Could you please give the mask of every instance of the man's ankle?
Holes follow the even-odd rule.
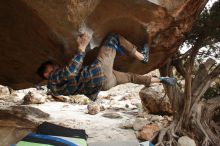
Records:
[[[177,82],[176,78],[170,77],[159,77],[161,83],[165,84],[166,85],[174,86]]]
[[[141,52],[135,51],[134,55],[133,56],[140,61],[142,61],[144,58],[143,54],[139,53]]]

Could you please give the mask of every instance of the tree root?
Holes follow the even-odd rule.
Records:
[[[195,124],[199,130],[203,133],[205,137],[203,141],[202,146],[210,146],[208,145],[212,144],[212,142],[207,133],[205,128],[203,127],[201,123],[202,117],[202,115],[200,115],[204,112],[202,112],[202,108],[203,104],[197,104],[196,108],[194,109],[197,111],[194,111],[193,118],[196,123]]]
[[[204,113],[203,114],[200,121],[201,125],[205,130],[205,132],[206,134],[203,142],[204,146],[206,146],[208,143],[214,145],[219,145],[220,143],[220,135],[218,135],[218,129],[220,129],[220,126],[215,123],[214,119],[216,116],[219,117],[219,114],[215,115],[215,112],[219,110],[220,108],[220,98],[218,97],[209,100],[205,102],[203,107],[201,113]]]
[[[200,102],[199,104],[195,104],[192,109],[192,116],[191,114],[190,119],[189,118],[184,120],[186,122],[185,120],[190,120],[188,122],[191,126],[184,127],[181,122],[177,120],[173,121],[173,123],[167,127],[158,132],[156,136],[150,141],[157,142],[155,146],[173,146],[177,145],[177,141],[179,137],[179,136],[188,135],[189,137],[193,137],[197,142],[201,144],[201,146],[212,146],[217,145],[219,141],[217,137],[220,137],[215,135],[211,129],[212,129],[213,126],[217,132],[219,128],[220,129],[217,124],[211,124],[211,122],[215,122],[211,119],[213,119],[213,113],[217,110],[217,106],[218,108],[220,103],[219,104],[220,98],[218,101],[214,99],[211,100],[213,100],[211,104],[203,103],[205,102]],[[191,129],[193,125],[194,129]]]
[[[212,143],[209,137],[205,137],[205,139],[203,141],[202,146],[210,146],[211,142]]]
[[[171,125],[163,129],[159,132],[157,134],[151,141],[152,141],[157,138],[157,144],[154,146],[169,146],[176,145],[177,143],[176,139],[179,137],[175,134],[174,130],[175,132],[175,129],[174,129],[176,125],[177,124],[172,123]]]
[[[214,61],[210,60],[204,64],[200,65],[200,69],[192,81],[192,66],[197,52],[194,52],[193,58],[191,55],[185,65],[187,71],[184,76],[185,80],[185,88],[183,93],[177,88],[170,88],[170,91],[165,86],[165,89],[168,94],[174,112],[173,117],[174,120],[172,124],[166,128],[162,129],[152,140],[153,143],[156,143],[156,146],[170,146],[177,145],[178,136],[182,136],[186,135],[194,139],[197,144],[201,146],[215,146],[220,145],[220,100],[220,96],[206,101],[201,99],[202,96],[208,88],[214,79],[218,77],[220,73],[220,64],[212,70],[210,69],[214,66]],[[163,73],[161,68],[160,70],[161,74]],[[168,70],[166,70],[166,71],[168,75]]]

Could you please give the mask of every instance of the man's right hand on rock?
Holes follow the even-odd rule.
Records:
[[[89,33],[83,33],[83,34],[77,37],[77,43],[79,51],[80,52],[85,52],[85,50],[90,41],[92,37]]]

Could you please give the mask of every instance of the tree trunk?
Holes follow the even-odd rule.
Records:
[[[220,64],[214,67],[215,61],[209,58],[205,63],[200,65],[198,70],[193,80],[191,79],[192,73],[191,71],[186,69],[185,82],[185,89],[183,94],[177,87],[165,87],[166,91],[168,92],[168,96],[171,96],[174,113],[174,120],[172,124],[168,127],[160,132],[157,137],[151,140],[159,145],[176,145],[179,137],[182,136],[187,135],[195,140],[199,146],[218,146],[220,142],[220,122],[219,118],[220,112],[220,99],[219,97],[206,101],[203,99],[201,99],[202,96],[209,87],[215,78],[219,77],[220,71]],[[163,76],[168,69],[162,67],[160,71]],[[188,63],[189,66],[192,63]],[[167,89],[170,88],[170,90]]]

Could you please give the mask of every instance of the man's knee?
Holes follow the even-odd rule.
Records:
[[[114,60],[116,55],[116,53],[114,49],[103,46],[102,46],[99,53],[97,59],[98,57],[98,59],[102,64],[104,66],[109,67],[113,67]]]
[[[104,82],[102,90],[104,91],[108,90],[117,85],[117,82],[115,77],[112,73],[110,76],[106,76],[106,80]]]

